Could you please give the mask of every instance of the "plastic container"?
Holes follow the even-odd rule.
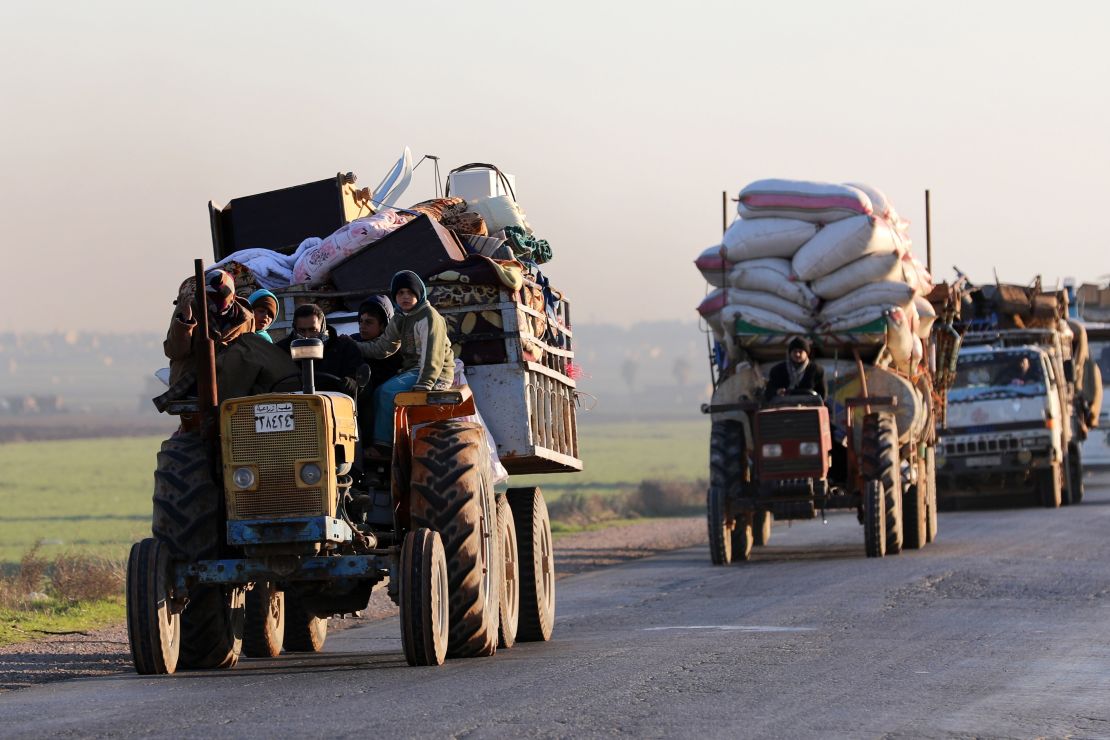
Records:
[[[472,169],[448,174],[448,191],[451,196],[462,198],[468,202],[479,200],[490,197],[504,195],[512,195],[500,179],[497,172],[491,169]],[[504,174],[514,192],[516,187],[515,175]]]

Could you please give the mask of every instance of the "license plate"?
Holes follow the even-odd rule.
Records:
[[[285,432],[294,430],[293,403],[279,403],[277,404],[260,404],[254,406],[254,414],[257,433]]]
[[[982,457],[971,457],[966,459],[966,463],[967,467],[991,467],[1000,465],[1002,461],[1001,456],[984,456]]]

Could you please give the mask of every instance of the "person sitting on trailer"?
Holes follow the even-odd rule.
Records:
[[[383,384],[400,373],[403,365],[403,354],[398,352],[384,358],[364,357],[370,368],[370,380],[366,387],[361,390],[358,400],[358,416],[361,436],[367,439],[371,437],[373,413],[373,399],[375,391]],[[371,342],[379,338],[394,315],[394,307],[389,298],[383,295],[375,295],[362,302],[358,309],[359,331],[349,336],[359,343]]]
[[[255,333],[267,341],[273,343],[273,339],[266,330],[274,321],[278,312],[278,303],[277,298],[270,290],[260,289],[249,295],[248,301],[252,308],[255,318]]]
[[[769,402],[775,398],[781,396],[815,392],[823,401],[828,397],[823,368],[816,363],[810,361],[811,347],[809,340],[800,336],[794,336],[788,343],[786,360],[775,365],[770,372],[768,382],[764,391],[764,401]]]
[[[391,296],[398,309],[380,337],[372,341],[358,344],[364,358],[375,359],[387,357],[400,351],[403,359],[403,372],[379,386],[374,395],[373,454],[384,455],[392,448],[394,399],[398,393],[413,390],[447,389],[451,386],[454,376],[454,357],[444,319],[427,300],[426,288],[418,275],[410,270],[402,270],[394,275],[391,282]]]
[[[338,334],[334,327],[328,326],[323,310],[315,304],[303,304],[294,311],[292,332],[287,336],[275,344],[288,354],[293,339],[321,339],[324,344],[323,359],[316,362],[315,370],[318,387],[322,390],[339,391],[357,399],[358,395],[358,371],[363,362],[357,343],[348,336]],[[327,374],[339,379],[338,387],[333,387],[335,382],[320,378],[320,374]]]

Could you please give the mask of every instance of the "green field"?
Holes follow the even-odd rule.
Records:
[[[0,444],[0,565],[15,563],[35,542],[42,542],[42,556],[51,557],[69,549],[82,549],[119,559],[125,558],[129,544],[149,534],[153,472],[160,436],[49,442]],[[708,423],[703,420],[661,423],[624,423],[584,425],[580,428],[580,453],[586,464],[583,473],[512,478],[510,485],[541,485],[549,499],[554,500],[572,490],[601,496],[634,488],[644,479],[691,481],[706,477]]]

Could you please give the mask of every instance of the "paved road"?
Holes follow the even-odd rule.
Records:
[[[0,695],[0,736],[160,735],[165,736],[445,736],[830,737],[1110,736],[1110,487],[1099,487],[1078,507],[941,514],[941,539],[927,549],[877,561],[862,558],[862,531],[851,515],[775,528],[772,543],[747,564],[714,569],[703,548],[683,550],[559,581],[556,639],[552,643],[522,645],[489,659],[450,662],[440,669],[404,667],[395,619],[337,633],[325,653],[308,657],[245,661],[232,671],[149,678],[126,676],[65,682]]]

